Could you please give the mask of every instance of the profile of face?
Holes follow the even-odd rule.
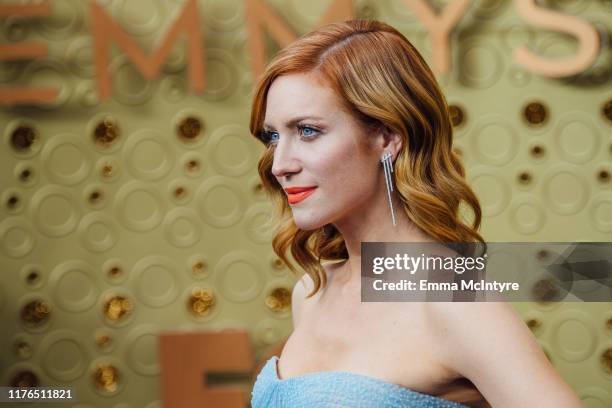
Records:
[[[338,97],[320,77],[313,73],[285,74],[275,79],[268,90],[264,127],[268,140],[274,147],[272,173],[287,195],[295,223],[301,230],[312,230],[330,223],[335,224],[345,221],[352,217],[359,217],[379,190],[382,173],[379,159],[383,148],[377,149],[372,142],[376,136],[368,134],[367,128],[351,114],[344,110]],[[315,188],[300,192],[300,188]]]

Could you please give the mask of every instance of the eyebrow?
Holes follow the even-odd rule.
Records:
[[[304,116],[300,116],[292,119],[285,123],[285,127],[289,128],[293,126],[297,123],[305,119],[308,119],[323,120],[324,118],[316,116],[310,115],[306,115]],[[276,129],[272,126],[264,123],[264,126],[263,124],[264,129]]]

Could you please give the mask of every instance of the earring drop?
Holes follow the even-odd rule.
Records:
[[[392,157],[391,153],[388,151],[382,155],[381,160],[383,167],[383,171],[384,171],[387,190],[389,203],[393,225],[396,226],[396,224],[392,202],[391,195],[392,190],[393,192],[393,180],[391,175],[394,171],[393,168]]]

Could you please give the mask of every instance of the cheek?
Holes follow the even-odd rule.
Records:
[[[357,138],[362,136],[358,127],[347,127],[326,135],[326,138],[320,141],[324,142],[311,145],[313,149],[308,149],[308,155],[303,158],[307,160],[307,166],[314,182],[318,184],[328,199],[338,202],[353,201],[368,197],[375,189],[377,178],[377,159],[371,155],[368,147],[358,143]]]
[[[334,201],[338,200],[343,201],[353,201],[359,198],[369,196],[368,192],[373,191],[376,180],[376,162],[373,163],[374,159],[365,157],[359,151],[350,149],[345,149],[335,154],[327,154],[320,156],[317,160],[313,162],[313,168],[316,168],[316,176],[320,185],[330,197],[337,197]]]
[[[328,149],[322,149],[312,154],[310,163],[312,171],[314,172],[321,185],[324,185],[326,189],[332,188],[336,188],[338,183],[350,180],[355,160],[351,160],[354,153],[346,146],[328,146]]]

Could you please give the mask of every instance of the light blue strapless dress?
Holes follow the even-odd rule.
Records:
[[[434,408],[470,408],[465,405],[408,389],[402,386],[369,376],[345,371],[329,371],[308,373],[302,376],[279,379],[277,368],[278,356],[273,356],[266,363],[257,377],[252,390],[251,408],[258,408]]]

